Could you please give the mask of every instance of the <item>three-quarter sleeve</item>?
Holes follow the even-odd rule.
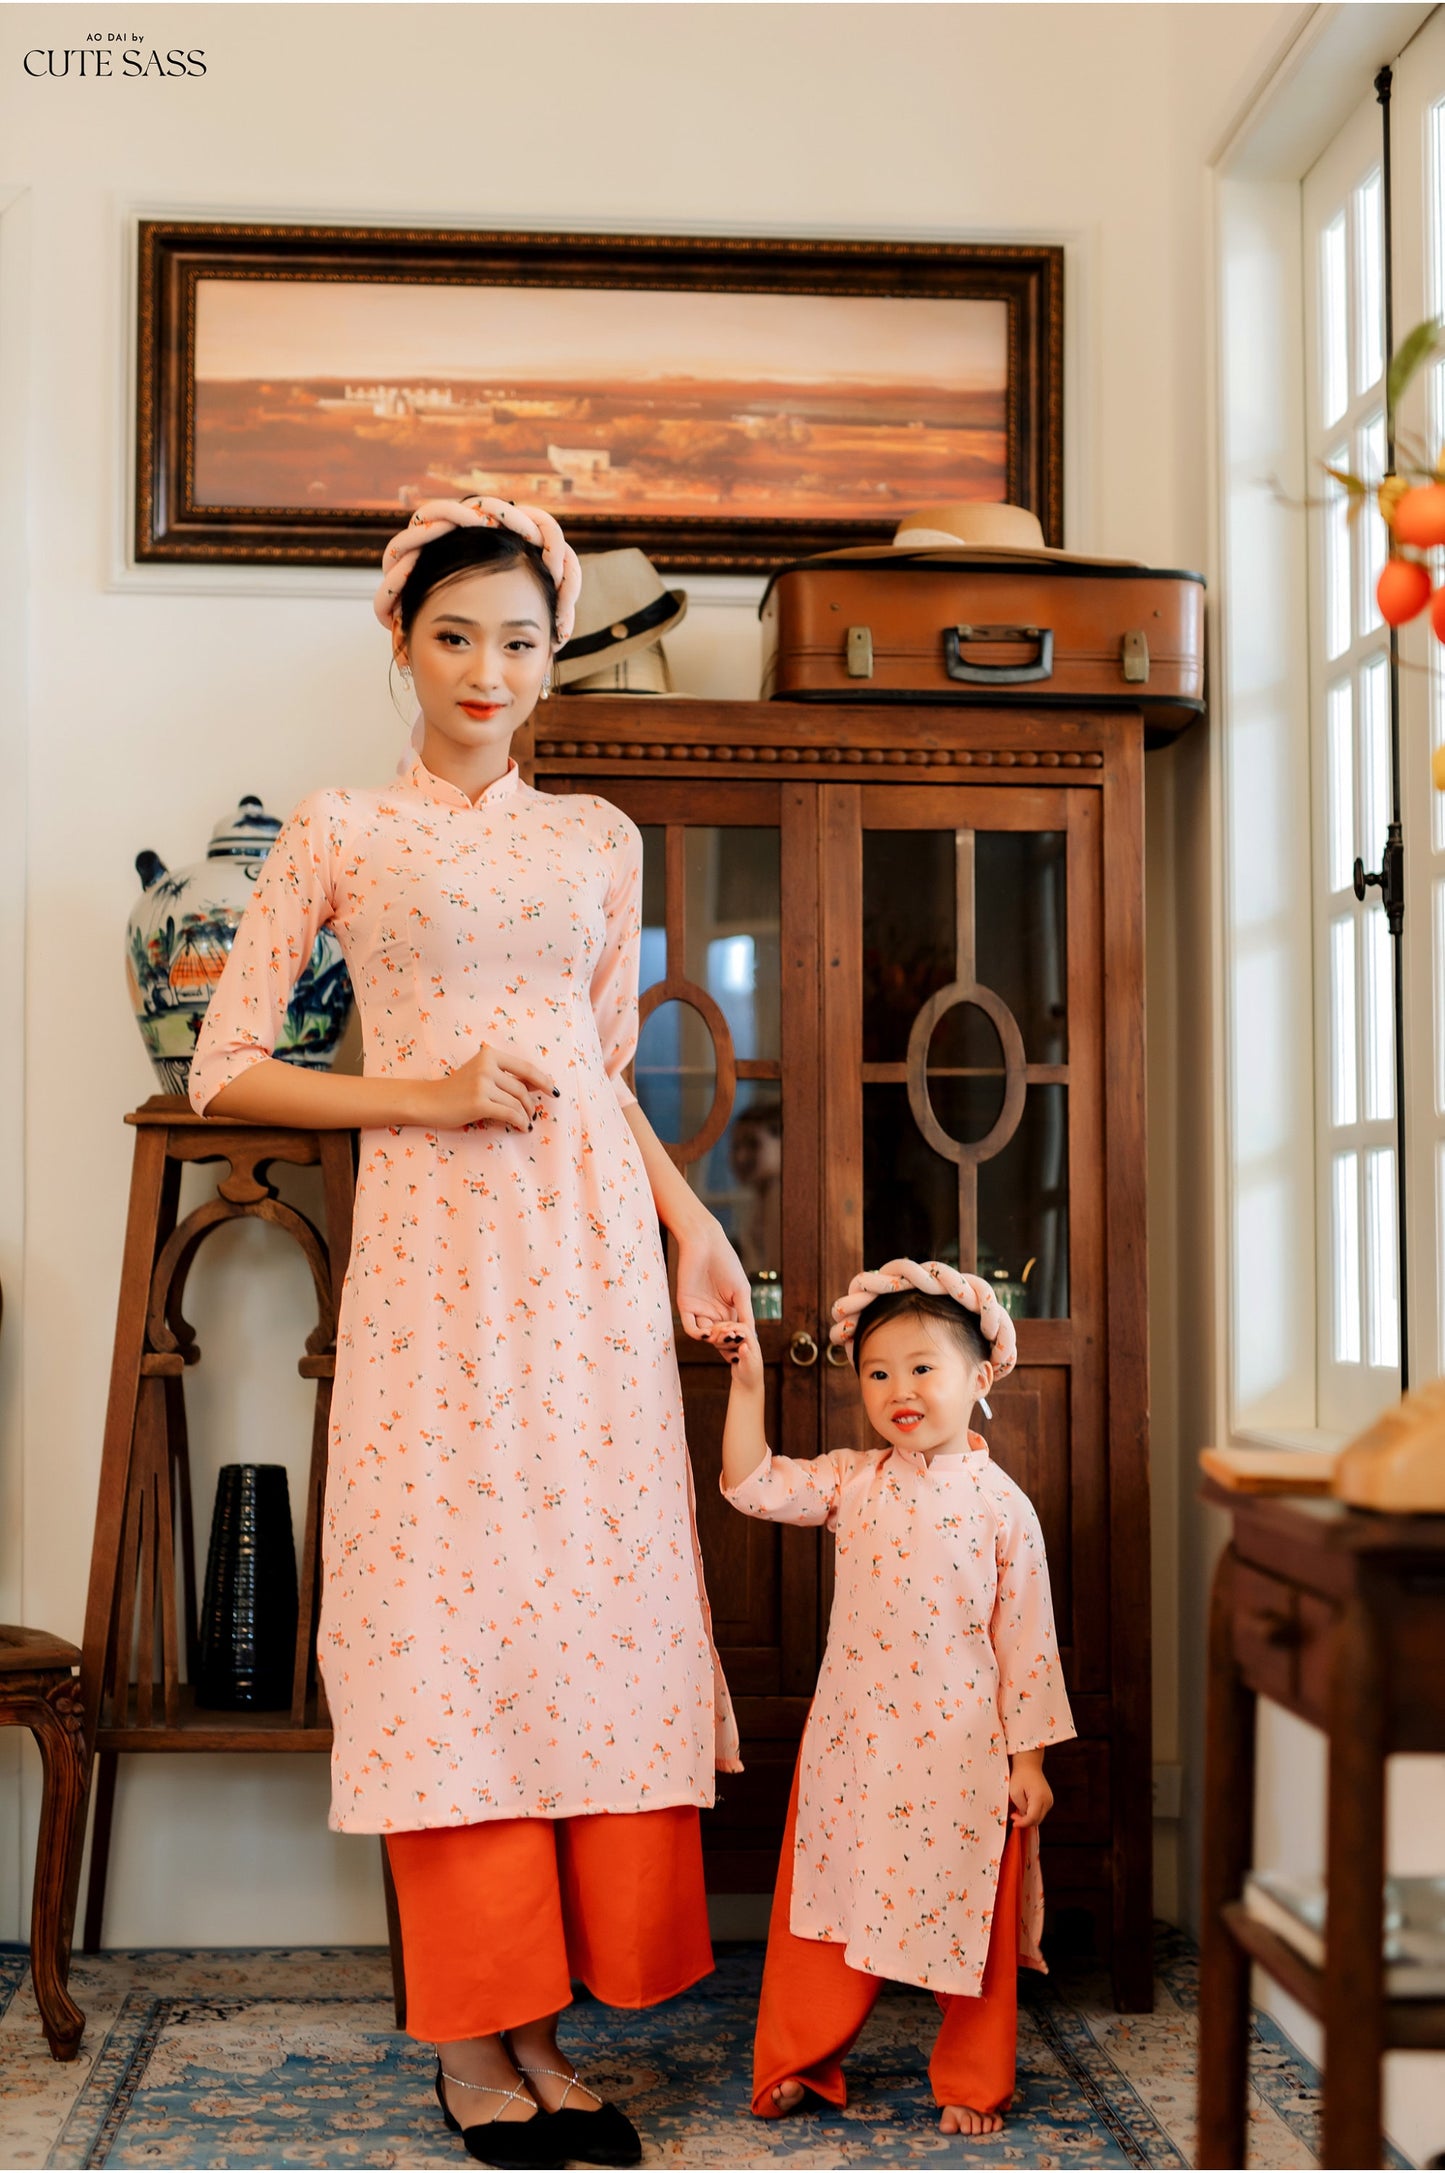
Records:
[[[998,1708],[1010,1755],[1072,1738],[1076,1734],[1058,1653],[1049,1577],[1042,1530],[1031,1502],[1015,1487],[1001,1501],[996,1545],[997,1589],[989,1634],[999,1670]]]
[[[766,1452],[761,1463],[737,1486],[730,1489],[720,1480],[721,1493],[734,1506],[745,1514],[765,1520],[808,1525],[834,1525],[845,1473],[834,1455],[799,1460]]]
[[[203,1020],[189,1074],[189,1100],[200,1115],[218,1092],[252,1066],[269,1058],[280,1040],[294,987],[333,908],[331,823],[321,794],[303,801],[279,833],[262,866],[257,886],[239,924],[226,965]]]
[[[623,1109],[637,1101],[623,1075],[635,1053],[638,1037],[638,994],[641,936],[642,842],[638,827],[616,809],[607,807],[610,826],[605,842],[611,869],[604,906],[605,938],[591,981],[590,997],[607,1075],[611,1080]]]

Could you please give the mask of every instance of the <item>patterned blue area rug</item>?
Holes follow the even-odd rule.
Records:
[[[7,2167],[221,2167],[464,2168],[471,2162],[438,2122],[427,2052],[392,2029],[387,1956],[368,1949],[113,1953],[78,1960],[71,1984],[89,2020],[80,2058],[69,2068],[50,2061],[40,2037],[23,1952],[0,1950],[0,2163]],[[748,2111],[751,2039],[761,1964],[760,1946],[723,1948],[716,1974],[692,1992],[651,2013],[619,2013],[580,1999],[564,2021],[563,2042],[595,2086],[621,2103],[644,2134],[646,2164],[676,2168],[912,2166],[1171,2167],[1191,2164],[1194,2113],[1195,1949],[1178,1931],[1157,1928],[1158,2002],[1151,2016],[1115,2015],[1102,1977],[1063,1969],[1048,1979],[1022,1977],[1018,2093],[1004,2133],[983,2141],[941,2135],[924,2072],[938,2014],[927,1994],[888,1988],[849,2063],[849,2107],[766,2123]],[[1254,2018],[1249,2156],[1255,2165],[1305,2168],[1316,2163],[1319,2078],[1271,2022]]]

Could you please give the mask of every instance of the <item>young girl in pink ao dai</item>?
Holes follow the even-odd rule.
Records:
[[[1059,1663],[1043,1538],[1034,1508],[970,1427],[974,1408],[1015,1362],[1014,1326],[985,1282],[937,1262],[894,1261],[855,1280],[833,1309],[832,1339],[850,1350],[877,1447],[800,1460],[772,1455],[764,1438],[763,1365],[752,1324],[735,1322],[709,1331],[733,1370],[723,1449],[722,1491],[737,1509],[762,1519],[827,1526],[837,1537],[835,1592],[825,1655],[798,1759],[773,1906],[755,2047],[753,2112],[775,2118],[815,2099],[845,2103],[841,2063],[888,1978],[932,1989],[944,2016],[929,2068],[943,2131],[974,2135],[997,2131],[1015,2085],[1016,1967],[1043,1968],[1037,1828],[1052,1803],[1043,1749],[1075,1734]]]

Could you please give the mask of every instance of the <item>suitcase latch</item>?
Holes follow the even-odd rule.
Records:
[[[857,679],[867,679],[873,676],[874,667],[871,628],[864,626],[853,626],[847,629],[846,642],[846,670],[849,677]]]
[[[1150,669],[1150,660],[1146,636],[1142,630],[1132,630],[1124,634],[1121,647],[1123,678],[1128,683],[1148,683]]]

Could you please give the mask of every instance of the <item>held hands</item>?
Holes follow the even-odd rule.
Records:
[[[476,1055],[447,1076],[427,1082],[428,1123],[438,1129],[456,1129],[482,1122],[497,1123],[525,1132],[545,1105],[538,1097],[552,1098],[558,1092],[550,1073],[534,1059],[515,1049],[483,1045]]]
[[[1050,1809],[1054,1799],[1052,1790],[1044,1776],[1042,1750],[1015,1753],[1011,1758],[1008,1791],[1012,1812],[1011,1824],[1018,1829],[1037,1828]]]
[[[762,1391],[764,1375],[760,1346],[751,1320],[730,1322],[709,1327],[705,1337],[721,1354],[731,1369],[733,1389],[745,1392]]]
[[[679,1234],[677,1285],[677,1307],[685,1332],[695,1339],[710,1340],[710,1329],[751,1318],[751,1289],[747,1276],[720,1225],[711,1215],[694,1234]]]

